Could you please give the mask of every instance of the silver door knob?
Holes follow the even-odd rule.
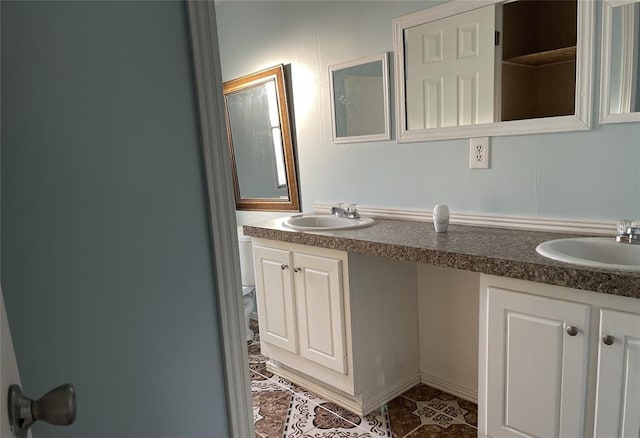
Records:
[[[29,398],[24,396],[21,389],[18,385],[11,385],[9,388],[8,401],[8,410],[10,427],[13,433],[16,438],[23,438],[27,436],[27,432],[30,426],[36,421],[41,420],[50,424],[59,425],[70,425],[75,421],[76,415],[76,393],[74,387],[69,384],[63,384],[51,390],[38,400],[34,401]]]
[[[610,335],[606,335],[602,337],[602,341],[604,344],[609,346],[613,344],[614,342],[614,337]]]
[[[286,270],[288,267],[288,265],[286,264],[281,264],[281,268],[282,270]]]
[[[569,336],[576,336],[578,332],[578,331],[577,327],[573,326],[567,326],[566,331]]]
[[[299,267],[294,267],[294,272],[297,273],[301,271],[303,269]]]

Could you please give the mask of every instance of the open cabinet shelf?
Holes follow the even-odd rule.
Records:
[[[521,0],[504,4],[502,11],[502,44],[501,83],[502,104],[501,109],[501,120],[505,121],[571,115],[575,113],[575,96],[577,25],[577,0]]]
[[[503,63],[507,63],[519,65],[534,66],[541,66],[569,61],[575,61],[576,57],[576,46],[572,46],[570,47],[566,47],[518,56],[503,60]]]

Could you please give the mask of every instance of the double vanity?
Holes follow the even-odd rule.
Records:
[[[577,236],[555,233],[450,224],[448,233],[436,233],[430,223],[376,218],[375,223],[359,228],[320,231],[322,217],[305,223],[280,219],[244,227],[245,234],[253,237],[259,320],[263,353],[270,358],[269,370],[361,415],[369,412],[421,381],[478,403],[478,436],[636,436],[639,429],[640,393],[640,271],[594,268],[554,261],[535,252],[542,242]],[[452,350],[458,348],[463,356],[470,351],[471,363],[461,364]],[[469,335],[457,337],[457,328],[445,327],[449,319]],[[465,381],[464,367],[475,379]]]

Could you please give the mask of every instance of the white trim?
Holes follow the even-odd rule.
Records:
[[[332,136],[333,142],[337,144],[363,142],[391,140],[390,117],[389,78],[389,72],[388,55],[386,51],[379,54],[342,63],[332,65],[328,67],[329,74],[332,130]],[[383,96],[384,108],[383,106],[384,128],[384,132],[380,134],[373,134],[367,135],[338,137],[335,113],[335,103],[334,82],[333,75],[334,71],[340,70],[364,64],[370,63],[380,61],[382,64]]]
[[[615,221],[574,219],[564,218],[553,218],[534,216],[522,216],[479,213],[454,212],[450,212],[450,223],[466,225],[505,228],[510,228],[531,230],[604,235],[614,235],[616,231]],[[367,206],[358,206],[358,210],[362,216],[416,221],[431,222],[433,218],[431,209],[420,209]],[[314,213],[329,213],[330,208],[337,203],[315,202],[314,207]]]
[[[285,365],[270,359],[266,364],[266,369],[271,372],[299,386],[308,390],[316,395],[321,397],[328,401],[335,403],[361,416],[365,415],[361,403],[361,394],[357,394],[352,396],[334,388],[329,389],[321,382],[304,377],[296,372],[291,370]]]
[[[407,130],[405,109],[404,44],[404,30],[423,23],[470,11],[485,6],[503,2],[503,0],[487,0],[469,1],[462,0],[450,2],[410,14],[393,20],[395,73],[394,77],[396,101],[396,132],[398,143],[474,137],[516,135],[588,130],[591,128],[592,77],[594,20],[594,0],[578,0],[577,19],[576,90],[575,95],[575,115],[510,121],[473,125],[413,130]]]
[[[201,131],[203,164],[206,174],[212,247],[214,262],[216,294],[220,321],[221,343],[223,350],[228,422],[231,436],[238,437],[255,436],[251,404],[248,361],[240,273],[238,244],[230,160],[224,118],[222,90],[222,78],[219,53],[214,2],[200,1],[187,1],[187,7],[193,56],[195,80]]]
[[[637,0],[607,0],[603,2],[602,27],[601,52],[601,70],[600,95],[599,120],[601,124],[631,122],[640,121],[640,112],[631,112],[615,114],[610,113],[611,95],[610,85],[611,83],[611,55],[613,7],[622,7],[637,2]],[[632,51],[632,43],[628,41],[625,47],[627,51]],[[627,13],[626,25],[633,27],[633,22],[629,23],[630,18]],[[631,63],[625,63],[627,69],[631,68]],[[627,30],[633,31],[627,27]],[[630,72],[627,72],[627,78]]]
[[[420,376],[420,382],[424,384],[448,393],[450,394],[477,404],[478,402],[478,393],[477,389],[468,388],[455,383],[421,371]]]
[[[635,22],[633,5],[627,5],[623,11],[622,28],[621,30],[622,34],[621,93],[621,104],[620,111],[626,113],[631,112],[632,94],[634,90],[635,75],[634,74],[634,56],[636,48],[634,47],[635,39]]]
[[[9,325],[1,287],[0,288],[0,389],[0,393],[6,395],[9,391],[9,387],[14,384],[21,386],[21,381]],[[5,408],[3,403],[0,403],[2,407],[0,414],[0,436],[5,437],[14,436],[10,430],[9,417],[8,413],[9,409]],[[32,430],[28,429],[27,434],[27,438],[32,438]]]

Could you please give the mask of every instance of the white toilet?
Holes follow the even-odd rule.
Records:
[[[245,318],[246,336],[247,341],[253,340],[254,333],[249,327],[249,318],[251,313],[254,309],[255,283],[254,267],[252,249],[251,237],[247,236],[243,234],[242,226],[238,226],[238,236],[240,263]]]

